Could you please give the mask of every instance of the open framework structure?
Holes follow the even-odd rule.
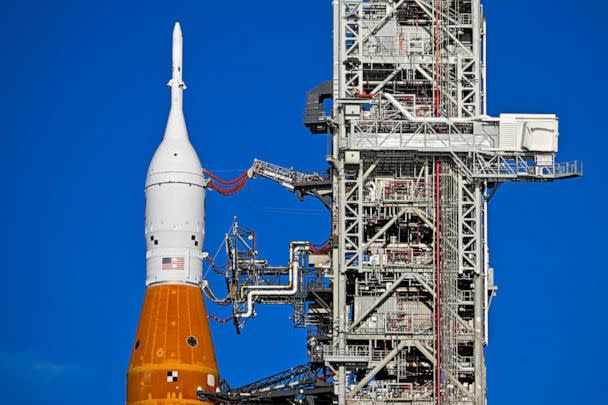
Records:
[[[231,294],[220,300],[206,286],[205,290],[218,302],[233,305],[236,329],[244,319],[254,315],[257,303],[278,303],[294,305],[294,325],[307,328],[308,363],[234,390],[226,386],[220,394],[201,394],[201,398],[232,402],[295,402],[366,405],[387,403],[409,405],[486,405],[486,375],[483,351],[488,342],[488,311],[495,289],[487,242],[487,204],[503,182],[546,182],[582,175],[580,162],[557,163],[558,121],[556,115],[516,114],[487,115],[485,20],[479,0],[333,0],[333,80],[323,83],[307,94],[305,124],[313,134],[327,134],[331,139],[328,174],[305,174],[257,160],[248,174],[273,179],[301,196],[314,196],[327,206],[332,226],[328,241],[318,246],[302,241],[291,241],[289,266],[273,267],[258,256],[254,233],[236,222],[226,238],[227,268],[220,270]]]

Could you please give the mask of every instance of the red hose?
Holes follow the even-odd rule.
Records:
[[[207,185],[219,193],[226,196],[233,195],[237,193],[242,190],[248,179],[246,178],[245,178],[231,188],[224,188],[215,184],[211,182]]]
[[[312,247],[309,247],[309,251],[314,254],[321,255],[319,254],[323,254],[327,252],[331,249],[331,245],[328,245],[319,249],[316,249]]]
[[[331,237],[319,244],[310,243],[309,250],[312,254],[323,254],[331,250],[332,246],[331,241]]]
[[[208,183],[208,187],[209,187],[221,194],[226,196],[233,195],[241,191],[249,179],[247,170],[245,171],[238,176],[234,179],[228,181],[221,179],[206,169],[205,171],[203,172],[213,179],[213,180]]]
[[[204,169],[204,173],[208,175],[215,180],[220,183],[226,185],[231,185],[236,183],[243,179],[247,175],[247,171],[245,171],[239,175],[239,176],[232,180],[228,181],[223,180],[218,177],[209,171]]]
[[[235,318],[235,316],[233,315],[227,318],[223,319],[220,318],[212,315],[208,315],[208,318],[216,321],[219,323],[226,323]]]
[[[331,371],[330,373],[323,376],[320,376],[315,379],[315,381],[325,381],[334,376],[335,374],[335,372]]]

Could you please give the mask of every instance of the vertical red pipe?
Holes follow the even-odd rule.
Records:
[[[441,310],[440,306],[441,302],[441,284],[440,261],[440,233],[441,229],[440,208],[440,158],[435,158],[435,198],[436,202],[435,213],[435,252],[436,274],[436,286],[435,290],[436,294],[435,305],[435,328],[436,332],[435,351],[436,351],[435,386],[437,402],[437,405],[441,405],[441,336],[440,332],[441,328]]]

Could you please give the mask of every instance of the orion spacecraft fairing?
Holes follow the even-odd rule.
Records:
[[[200,160],[189,139],[182,107],[184,86],[182,64],[183,41],[180,25],[176,23],[173,31],[172,66],[172,77],[168,84],[171,90],[171,106],[164,137],[150,164],[145,185],[146,205],[145,213],[146,263],[146,293],[127,374],[127,405],[201,404],[197,399],[197,393],[217,391],[219,376],[201,288],[205,218],[205,181]]]

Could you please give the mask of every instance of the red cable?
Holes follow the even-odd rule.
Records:
[[[208,175],[219,183],[226,185],[232,185],[240,181],[246,176],[247,176],[247,171],[245,171],[239,175],[239,176],[232,180],[228,181],[223,180],[218,177],[209,171],[204,169],[204,173]]]
[[[311,247],[309,247],[309,250],[311,253],[319,255],[327,252],[332,248],[331,245],[328,245],[320,249],[316,249]]]
[[[204,170],[204,173],[213,179],[213,180],[208,183],[208,186],[222,195],[228,196],[233,195],[237,193],[242,189],[249,179],[247,170],[242,173],[237,177],[231,180],[223,180],[208,170]]]
[[[212,315],[208,315],[208,318],[216,321],[219,323],[226,323],[235,318],[235,316],[233,315],[225,319],[222,319],[218,317]]]
[[[312,254],[321,254],[325,253],[331,249],[332,247],[331,241],[331,237],[328,238],[328,239],[323,242],[319,244],[310,243],[309,250]]]
[[[248,177],[242,177],[240,181],[236,184],[235,184],[230,188],[225,188],[220,185],[215,184],[212,180],[209,184],[207,185],[219,193],[226,196],[233,195],[237,193],[244,187],[248,180]]]
[[[317,244],[311,243],[310,246],[321,247],[325,246],[329,243],[330,239],[329,238],[323,242],[319,244]]]
[[[331,371],[329,374],[322,376],[316,378],[315,381],[325,381],[330,378],[334,376],[335,374],[335,372]]]

